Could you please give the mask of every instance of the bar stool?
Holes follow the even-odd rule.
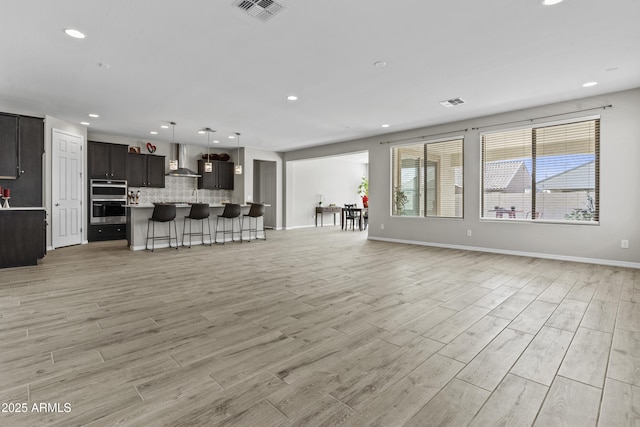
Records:
[[[243,232],[245,230],[249,231],[249,243],[251,240],[251,232],[255,232],[255,239],[258,240],[258,231],[263,231],[263,240],[266,240],[266,232],[264,226],[264,220],[263,220],[261,229],[258,229],[259,218],[264,217],[265,213],[265,205],[260,203],[252,203],[248,214],[243,215],[242,228]],[[247,229],[244,228],[244,219],[248,217],[249,223],[249,228]],[[255,228],[251,228],[251,220],[253,217],[255,220]]]
[[[169,247],[171,247],[171,222],[173,222],[175,234],[176,250],[178,249],[177,232],[177,228],[175,222],[176,212],[176,208],[175,204],[155,204],[152,214],[152,217],[148,219],[147,235],[145,245],[145,249],[148,249],[148,243],[149,239],[152,239],[152,247],[151,251],[153,252],[155,248],[155,240],[169,240]],[[169,232],[168,236],[155,236],[155,222],[169,223]],[[153,234],[150,238],[149,231],[149,227],[152,223],[153,225],[152,230]]]
[[[189,214],[184,217],[182,241],[182,246],[184,246],[184,241],[185,235],[189,235],[189,248],[191,248],[192,236],[200,236],[202,239],[202,244],[205,245],[204,238],[205,235],[204,230],[204,222],[200,223],[202,224],[201,231],[197,232],[192,232],[192,220],[202,221],[206,220],[208,224],[209,246],[212,246],[212,240],[210,224],[210,208],[209,204],[199,203],[192,203]],[[189,233],[185,233],[185,231],[187,220],[189,220],[190,228]]]
[[[240,242],[242,242],[242,227],[240,215],[241,215],[241,206],[238,204],[226,204],[224,210],[222,214],[217,216],[216,226],[215,231],[215,242],[218,243],[217,238],[219,233],[223,233],[223,238],[222,243],[225,244],[225,236],[230,233],[232,237],[232,241],[234,241],[233,236],[236,232],[234,232],[234,219],[238,219],[240,238]],[[227,219],[231,219],[231,230],[226,230],[226,225]],[[220,219],[223,219],[223,225],[224,227],[222,231],[219,230],[219,223]]]

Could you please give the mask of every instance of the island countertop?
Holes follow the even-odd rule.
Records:
[[[139,204],[127,204],[123,206],[126,208],[152,208],[156,205],[153,203],[141,203]],[[154,202],[160,204],[175,204],[179,208],[189,207],[196,202],[179,202],[175,203],[165,202]],[[219,204],[209,203],[210,208],[224,208],[225,204]],[[242,207],[248,207],[252,204],[241,204]],[[265,206],[270,206],[269,204],[265,204]]]

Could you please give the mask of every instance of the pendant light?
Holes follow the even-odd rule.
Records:
[[[236,132],[237,138],[238,139],[237,160],[238,164],[235,165],[234,170],[235,174],[237,175],[241,175],[242,173],[242,166],[240,160],[240,133]]]
[[[204,164],[204,172],[207,173],[211,173],[212,171],[212,163],[210,159],[210,154],[209,150],[210,144],[210,133],[215,131],[208,127],[203,129],[207,134],[207,160]]]
[[[169,160],[169,170],[172,171],[176,171],[178,168],[178,160],[176,159],[173,159]],[[169,123],[172,125],[172,143],[175,144],[175,127],[176,123],[172,121],[172,122]],[[172,150],[173,152],[173,147]]]

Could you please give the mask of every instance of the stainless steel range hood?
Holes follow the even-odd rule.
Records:
[[[170,170],[167,176],[182,177],[200,177],[200,175],[186,167],[187,157],[187,144],[172,144],[176,147],[172,147],[172,151],[176,153],[178,161],[178,170]]]

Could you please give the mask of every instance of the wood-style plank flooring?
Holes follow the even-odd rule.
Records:
[[[51,251],[37,267],[0,270],[0,426],[78,425],[185,426],[480,426],[503,425],[620,426],[640,424],[640,271],[630,269],[369,241],[364,233],[328,227],[270,232],[267,241],[130,253],[122,241],[97,243]],[[26,413],[14,413],[20,403],[26,403]]]

